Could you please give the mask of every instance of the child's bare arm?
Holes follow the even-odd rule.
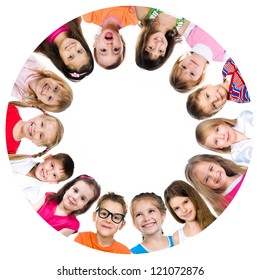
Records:
[[[44,196],[43,198],[38,201],[38,202],[33,205],[33,207],[35,210],[35,211],[39,212],[38,211],[42,206],[44,204],[45,198]]]
[[[59,232],[66,236],[67,237],[75,232],[74,230],[66,228],[62,229],[59,231]]]
[[[141,21],[141,20],[145,19],[145,18],[147,15],[150,8],[148,7],[146,7],[134,6],[136,14],[137,19]]]

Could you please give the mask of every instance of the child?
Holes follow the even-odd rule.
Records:
[[[224,153],[229,153],[234,161],[238,163],[244,163],[249,164],[251,158],[253,141],[252,139],[253,131],[253,113],[250,111],[244,111],[239,114],[237,118],[235,119],[218,118],[205,120],[200,123],[196,128],[196,137],[197,141],[202,147],[206,148],[215,152]]]
[[[130,249],[133,254],[137,254],[148,253],[154,251],[160,250],[174,246],[172,236],[164,236],[162,229],[162,225],[165,219],[166,215],[166,208],[164,203],[161,197],[152,192],[150,193],[141,193],[137,195],[132,199],[130,208],[133,221],[135,227],[142,233],[143,239],[142,243],[139,244]]]
[[[84,37],[82,32],[81,25],[82,18],[78,17],[70,21],[63,25],[47,37],[35,50],[35,52],[43,54],[50,59],[55,66],[63,73],[66,78],[73,82],[77,82],[81,80],[85,77],[92,73],[94,66],[94,62],[92,54],[88,45]]]
[[[73,175],[74,169],[74,162],[71,157],[67,154],[63,153],[58,154],[54,155],[49,154],[49,155],[45,157],[43,162],[35,162],[30,158],[14,161],[10,161],[12,170],[20,188],[28,201],[33,204],[39,200],[40,192],[42,188],[45,183],[56,184],[60,182],[69,179]]]
[[[63,136],[64,129],[62,123],[55,117],[45,113],[38,115],[31,119],[26,121],[22,120],[17,107],[12,104],[12,102],[9,102],[7,110],[6,121],[6,141],[8,154],[10,159],[21,159],[29,156],[30,155],[16,155],[18,149],[21,143],[22,139],[28,139],[34,144],[38,146],[44,146],[47,148],[45,150],[37,154],[30,156],[32,157],[36,157],[41,156],[49,150],[55,146],[59,144]]]
[[[200,120],[211,117],[221,110],[227,101],[231,101],[239,103],[246,103],[250,102],[250,98],[247,89],[247,87],[242,77],[240,72],[234,62],[230,57],[226,62],[222,70],[223,80],[221,84],[214,85],[210,84],[203,86],[196,90],[188,96],[186,105],[188,113],[193,117]]]
[[[94,56],[95,60],[102,68],[107,69],[114,69],[118,67],[123,61],[125,57],[126,47],[122,35],[120,35],[120,30],[125,27],[131,25],[137,25],[138,21],[136,17],[134,8],[130,6],[118,6],[116,7],[106,8],[91,12],[83,15],[83,19],[88,23],[93,23],[101,27],[100,33],[96,36],[94,44]]]
[[[172,54],[175,44],[180,43],[182,40],[181,36],[185,30],[186,27],[190,22],[183,18],[178,18],[167,14],[160,10],[155,8],[143,7],[135,6],[136,13],[137,17],[140,22],[141,31],[138,37],[136,44],[136,53],[135,58],[137,66],[144,69],[149,70],[155,70],[159,68],[164,65],[164,64]]]
[[[125,216],[127,212],[127,207],[124,198],[120,195],[118,195],[113,192],[108,192],[108,193],[99,198],[96,210],[93,214],[93,221],[95,222],[97,233],[89,232],[81,232],[76,236],[75,241],[81,244],[94,249],[102,251],[111,253],[126,254],[130,254],[130,250],[124,245],[118,242],[114,238],[114,236],[118,230],[121,230],[124,226],[126,222],[125,220]]]
[[[223,62],[227,57],[226,51],[209,34],[195,24],[191,23],[190,24],[183,35],[191,49],[190,51],[180,56],[176,61],[174,65],[170,74],[170,83],[173,88],[177,91],[181,93],[185,93],[193,89],[204,81],[206,73],[206,68],[212,61]]]
[[[78,231],[80,224],[77,218],[78,215],[85,213],[98,198],[100,194],[100,187],[96,181],[91,177],[87,175],[80,175],[71,181],[67,183],[56,193],[51,193],[47,192],[43,198],[35,204],[33,206],[37,212],[48,224],[61,233],[66,236],[68,236]]]
[[[73,93],[71,88],[68,83],[56,74],[54,72],[44,69],[44,67],[32,54],[28,59],[24,65],[17,78],[12,91],[11,95],[19,100],[29,106],[31,105],[36,106],[46,111],[55,112],[59,112],[63,111],[68,108],[71,104],[73,97]]]
[[[224,158],[220,156],[207,154],[203,154],[201,155],[197,155],[190,158],[185,168],[185,174],[186,178],[203,196],[211,205],[217,215],[221,214],[229,204],[235,196],[239,189],[243,181],[247,171],[247,167],[235,163],[231,160]]]
[[[172,215],[177,222],[184,224],[184,226],[178,230],[173,234],[173,241],[175,245],[179,244],[185,241],[191,237],[197,234],[203,230],[211,224],[216,218],[211,212],[204,200],[194,188],[184,181],[180,180],[176,180],[171,183],[164,191],[165,204]]]

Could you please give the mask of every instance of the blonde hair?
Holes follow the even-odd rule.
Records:
[[[25,88],[21,86],[16,83],[15,85],[18,89],[21,95],[24,96],[21,101],[13,101],[12,104],[16,106],[25,107],[35,106],[42,109],[42,110],[52,112],[61,112],[65,110],[71,105],[73,98],[73,93],[72,89],[68,83],[58,75],[51,71],[43,69],[39,70],[40,69],[30,69],[33,71],[43,78],[50,78],[56,81],[59,86],[61,87],[62,91],[62,96],[63,97],[58,100],[58,105],[53,105],[44,103],[38,99],[34,91],[32,91],[29,87]]]
[[[199,181],[195,173],[195,168],[198,163],[203,162],[212,162],[222,167],[225,171],[228,177],[232,177],[236,175],[244,175],[247,171],[247,166],[239,165],[231,160],[222,157],[217,155],[204,154],[200,154],[194,156],[189,159],[187,164],[185,168],[185,176],[188,181],[193,185],[212,206],[215,212],[219,215],[222,213],[227,206],[227,204],[224,204],[223,197],[223,190],[216,189],[212,189],[206,186]]]
[[[237,119],[217,118],[212,118],[214,119],[209,119],[205,120],[198,124],[195,131],[196,139],[199,145],[200,145],[204,148],[206,148],[215,152],[222,153],[230,153],[231,151],[231,147],[226,147],[222,149],[209,147],[205,146],[206,139],[217,126],[222,124],[231,126],[232,127],[236,125],[237,121]]]

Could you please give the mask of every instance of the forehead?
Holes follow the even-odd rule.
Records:
[[[135,212],[139,211],[143,211],[147,209],[153,208],[157,208],[155,201],[149,198],[141,198],[143,199],[139,199],[135,201],[134,202],[132,206],[132,207]]]
[[[123,215],[123,207],[120,203],[116,202],[113,201],[108,199],[108,200],[103,201],[100,205],[100,207],[105,208],[109,211],[113,213],[122,213]]]
[[[188,197],[180,196],[174,196],[176,197],[172,197],[169,201],[169,203],[172,208],[177,206],[181,204],[186,200],[188,199]]]

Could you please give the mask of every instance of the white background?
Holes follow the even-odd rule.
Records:
[[[224,213],[214,224],[191,240],[174,248],[146,255],[121,256],[95,251],[75,243],[73,237],[65,238],[44,223],[26,202],[14,182],[5,150],[4,131],[5,112],[12,86],[22,66],[35,47],[48,35],[62,24],[86,12],[114,5],[142,5],[157,7],[167,12],[182,16],[201,26],[226,48],[237,64],[247,84],[252,103],[248,105],[234,104],[227,104],[217,116],[234,117],[245,108],[254,111],[256,132],[255,143],[259,140],[258,131],[259,114],[257,110],[259,99],[256,89],[256,64],[259,59],[256,51],[254,7],[244,5],[241,1],[237,1],[235,6],[220,0],[215,4],[203,0],[184,4],[172,0],[170,5],[153,1],[99,1],[90,5],[87,1],[47,1],[39,7],[29,1],[9,1],[1,11],[1,22],[4,27],[0,46],[2,55],[0,120],[1,130],[1,167],[3,176],[1,208],[2,212],[1,249],[5,261],[1,272],[7,280],[19,277],[44,279],[48,277],[56,280],[56,270],[63,265],[69,268],[77,266],[94,268],[98,265],[105,268],[115,264],[119,267],[134,268],[142,268],[141,262],[145,263],[147,269],[152,266],[204,266],[206,274],[197,279],[215,279],[233,277],[256,279],[258,273],[253,253],[259,250],[259,231],[257,209],[259,188],[257,184],[256,165],[259,148],[255,147],[247,176],[236,198]],[[121,31],[127,47],[126,59],[120,67],[114,70],[105,70],[96,65],[92,74],[77,84],[70,83],[74,91],[73,104],[64,112],[55,115],[64,123],[65,131],[63,142],[51,152],[66,152],[72,156],[76,165],[74,176],[85,173],[95,177],[102,187],[102,194],[110,190],[124,195],[129,205],[131,197],[143,191],[153,191],[160,195],[173,180],[184,179],[184,168],[188,159],[195,154],[208,152],[197,145],[194,136],[194,128],[199,123],[187,114],[185,104],[187,96],[173,91],[168,82],[169,72],[176,58],[185,51],[189,49],[184,42],[180,45],[176,45],[173,54],[165,66],[156,71],[150,72],[136,68],[134,60],[134,48],[136,39],[139,33],[139,26],[125,28]],[[140,233],[134,228],[128,213],[126,227],[115,238],[130,247],[141,241]],[[207,81],[211,83],[221,83],[221,65],[216,64],[208,66]],[[95,230],[91,219],[93,207],[87,213],[79,217],[81,224],[80,230]],[[98,27],[82,22],[82,29],[91,47]],[[164,226],[164,231],[168,236],[181,226],[168,213]],[[36,55],[48,68],[57,71],[46,57]],[[146,274],[139,279],[151,278]],[[22,149],[28,149],[24,143]]]

